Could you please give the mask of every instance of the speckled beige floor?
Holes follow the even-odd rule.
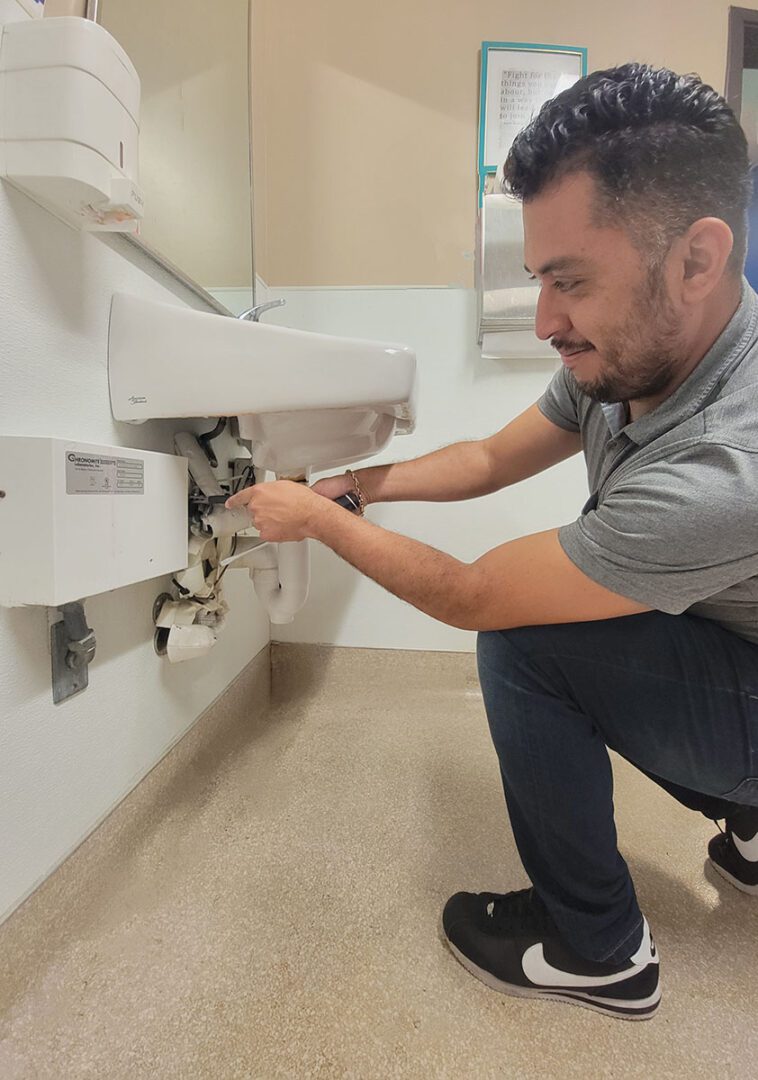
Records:
[[[664,1002],[655,1020],[644,1024],[621,1023],[572,1006],[505,998],[483,987],[461,968],[440,941],[439,914],[447,895],[460,888],[505,890],[525,884],[506,821],[472,656],[275,646],[274,702],[267,713],[260,675],[248,674],[91,838],[0,930],[0,1074],[4,1080],[308,1078],[459,1080],[496,1078],[750,1078],[758,1076],[758,902],[703,875],[704,850],[713,827],[678,805],[624,763],[617,763],[617,816],[624,849],[662,955]]]

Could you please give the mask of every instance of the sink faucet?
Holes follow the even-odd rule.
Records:
[[[286,305],[286,299],[280,298],[275,300],[255,306],[238,315],[237,318],[241,320],[259,321],[262,314],[271,309]]]

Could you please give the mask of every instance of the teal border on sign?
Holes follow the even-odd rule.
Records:
[[[486,119],[486,95],[489,52],[497,50],[542,52],[549,53],[560,53],[581,58],[581,78],[587,75],[587,47],[553,45],[534,43],[500,42],[484,41],[481,47],[481,63],[479,141],[478,156],[479,191],[479,207],[482,205],[485,177],[497,171],[497,165],[485,165],[484,158],[485,123]]]

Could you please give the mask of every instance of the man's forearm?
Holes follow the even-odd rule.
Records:
[[[491,459],[482,441],[457,443],[413,460],[389,465],[369,467],[355,470],[364,493],[370,503],[402,501],[453,501],[474,498],[487,494],[496,489],[492,476]]]
[[[356,518],[341,508],[329,503],[314,516],[308,535],[323,543],[355,568],[401,599],[434,618],[456,628],[474,629],[477,599],[472,566],[422,543],[382,528],[362,518]]]
[[[500,431],[485,439],[458,443],[416,459],[394,465],[364,468],[357,471],[359,481],[369,502],[383,502],[409,500],[430,501],[450,501],[474,498],[491,493],[531,477],[579,452],[583,446],[580,433],[562,429],[543,416],[538,403],[526,410]]]

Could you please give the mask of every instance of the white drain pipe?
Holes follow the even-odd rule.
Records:
[[[296,614],[304,605],[308,597],[310,577],[310,548],[308,539],[303,541],[274,544],[265,544],[249,553],[244,559],[244,565],[248,566],[256,593],[267,611],[273,624],[285,624],[291,622]]]

